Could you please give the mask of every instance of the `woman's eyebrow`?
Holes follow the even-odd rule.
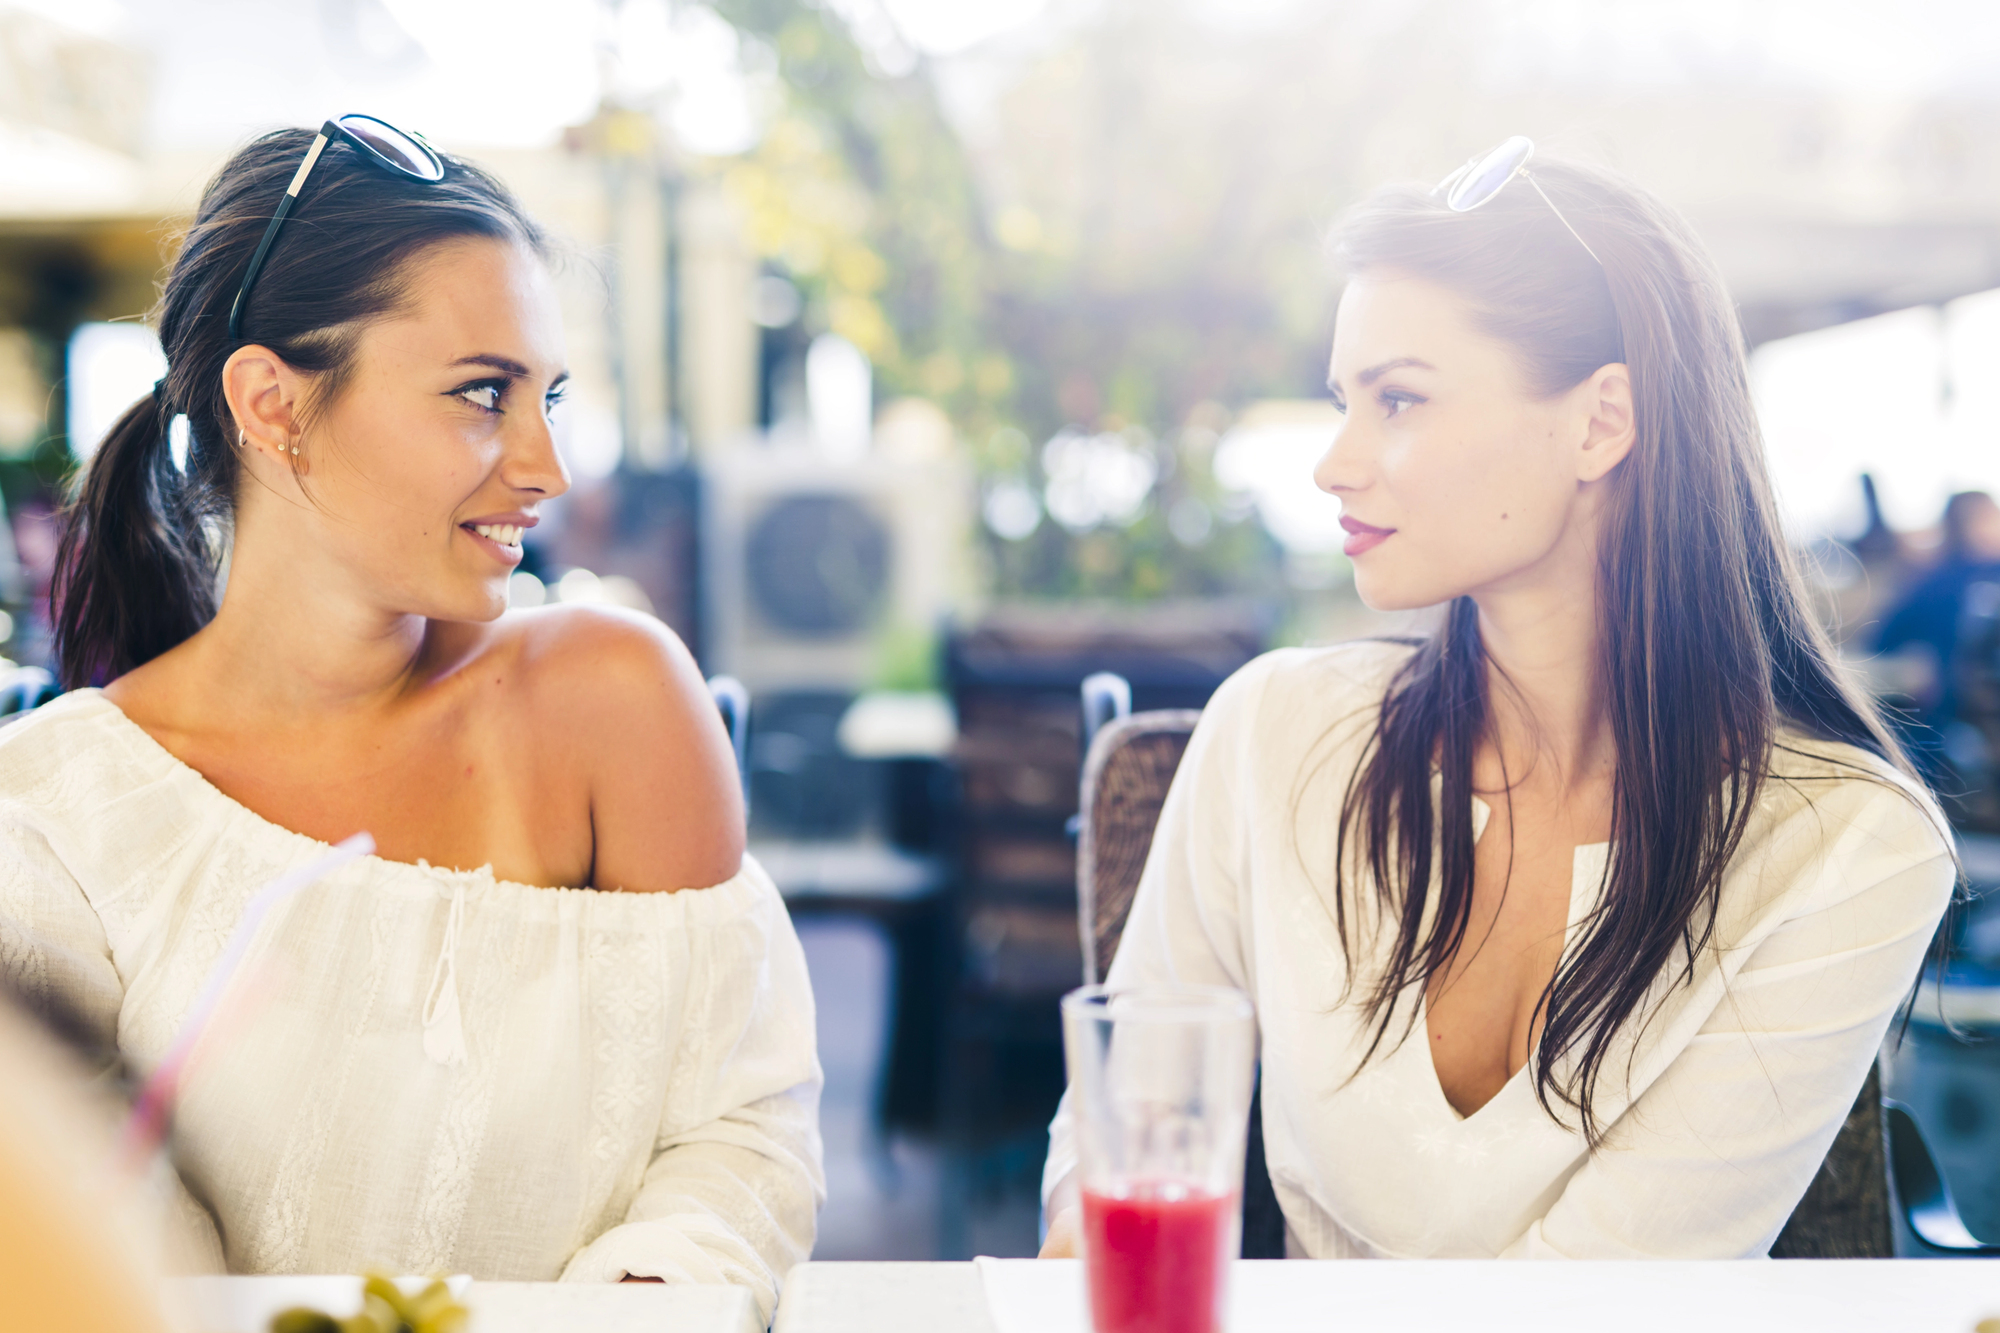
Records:
[[[530,374],[529,368],[514,359],[494,354],[479,353],[458,358],[449,364],[450,369],[465,366],[485,366],[515,377],[527,378]]]
[[[1365,386],[1370,385],[1390,371],[1405,368],[1415,368],[1435,371],[1435,366],[1416,357],[1403,356],[1386,361],[1361,372],[1358,377],[1360,383]]]
[[[1435,367],[1422,359],[1411,356],[1403,356],[1386,361],[1360,372],[1357,378],[1360,384],[1365,387],[1370,385],[1391,371],[1402,368],[1415,368],[1435,371]],[[1337,376],[1330,373],[1327,382],[1328,390],[1338,393]]]
[[[494,354],[472,354],[458,359],[450,363],[451,368],[466,366],[485,366],[516,378],[531,378],[531,373],[528,367],[511,358]],[[551,392],[571,379],[571,371],[564,369],[554,376],[549,385]]]

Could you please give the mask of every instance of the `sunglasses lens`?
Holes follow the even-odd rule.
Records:
[[[1484,158],[1469,166],[1450,187],[1446,197],[1446,205],[1454,211],[1463,212],[1476,208],[1492,199],[1527,162],[1533,151],[1533,141],[1521,135],[1507,140]]]
[[[443,175],[442,162],[433,152],[410,135],[374,118],[360,115],[349,115],[339,118],[339,125],[362,141],[393,166],[406,173],[427,181],[440,180]]]

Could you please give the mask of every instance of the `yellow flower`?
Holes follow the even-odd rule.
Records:
[[[893,357],[895,350],[894,335],[881,309],[872,299],[850,295],[838,295],[830,302],[829,323],[832,331],[847,339],[879,365]]]

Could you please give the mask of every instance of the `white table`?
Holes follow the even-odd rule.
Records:
[[[819,1262],[795,1266],[784,1281],[772,1333],[994,1333],[979,1274],[971,1262]]]
[[[472,1314],[468,1333],[763,1333],[756,1305],[747,1289],[730,1286],[677,1286],[637,1283],[616,1285],[488,1282],[471,1282],[463,1297]],[[194,1333],[264,1333],[270,1314],[297,1302],[284,1292],[285,1279],[253,1277],[178,1278],[170,1284],[195,1314]]]
[[[742,1287],[715,1285],[684,1286],[634,1283],[607,1285],[586,1284],[474,1282],[465,1299],[472,1313],[468,1333],[763,1333],[764,1326],[751,1293]]]
[[[1234,1333],[1286,1333],[1289,1328],[1325,1333],[1766,1333],[1971,1333],[1976,1320],[2000,1313],[2000,1265],[1990,1261],[1875,1260],[1706,1263],[1503,1263],[1487,1261],[1285,1263],[1281,1285],[1311,1294],[1301,1318]],[[816,1263],[796,1267],[786,1280],[773,1333],[995,1333],[979,1274],[972,1264]],[[1281,1265],[1248,1263],[1238,1266],[1239,1280],[1259,1280],[1253,1271]]]

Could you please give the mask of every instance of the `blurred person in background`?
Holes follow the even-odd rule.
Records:
[[[1844,652],[1851,646],[1867,651],[1879,626],[1883,609],[1898,602],[1917,568],[1905,538],[1888,523],[1873,475],[1864,472],[1858,479],[1866,518],[1862,532],[1850,541],[1837,543],[1853,561],[1852,576],[1827,578],[1827,565],[1820,564],[1819,592],[1830,600],[1822,604],[1820,617]],[[1871,692],[1879,701],[1884,696],[1883,682],[1873,681]]]
[[[1896,583],[1907,574],[1908,554],[1903,538],[1888,522],[1882,506],[1878,487],[1872,474],[1864,472],[1857,478],[1862,495],[1865,518],[1863,530],[1848,546],[1872,580],[1879,578]]]
[[[1339,497],[1359,596],[1376,610],[1444,607],[1440,629],[1425,639],[1278,651],[1239,671],[1206,709],[1172,786],[1109,984],[1227,984],[1251,995],[1259,1017],[1263,1134],[1294,1257],[1719,1258],[1767,1254],[1849,1113],[1954,890],[1955,863],[1939,811],[1810,615],[1774,510],[1747,385],[1744,341],[1729,294],[1682,218],[1614,174],[1565,162],[1526,162],[1518,139],[1435,190],[1386,188],[1357,207],[1338,234],[1350,279],[1339,304],[1329,383],[1346,419],[1316,470],[1319,486]],[[1055,1121],[1046,1178],[1050,1254],[1073,1253],[1081,1225],[1068,1112]]]
[[[360,829],[381,853],[345,866],[277,911],[254,946],[259,1002],[204,1052],[175,1123],[187,1187],[215,1219],[231,1271],[251,1273],[460,1272],[495,1280],[740,1282],[771,1312],[780,1275],[810,1251],[822,1189],[812,1002],[801,952],[778,893],[745,851],[740,788],[716,708],[681,642],[651,618],[576,606],[505,614],[507,582],[541,506],[569,487],[548,417],[567,377],[547,239],[497,179],[378,122],[346,117],[321,131],[279,130],[238,151],[210,184],[164,286],[157,319],[169,373],[113,427],[90,463],[63,535],[54,600],[63,696],[0,734],[0,962],[26,992],[59,995],[141,1069],[156,1066],[251,894]],[[289,187],[297,212],[269,230]]]
[[[1886,613],[1871,645],[1877,653],[1891,654],[1913,649],[1922,653],[1929,668],[1930,687],[1917,697],[1919,712],[1915,721],[1935,734],[1914,739],[1927,750],[1959,712],[1959,647],[1967,613],[1968,592],[1978,583],[2000,585],[2000,507],[1986,491],[1966,491],[1949,497],[1940,521],[1941,541],[1936,560]]]

